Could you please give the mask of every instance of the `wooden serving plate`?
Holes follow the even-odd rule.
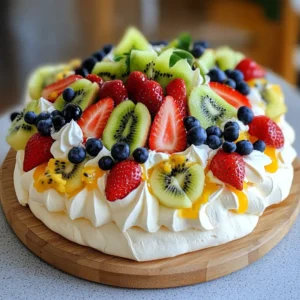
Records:
[[[300,210],[300,159],[294,163],[295,175],[291,192],[288,198],[280,204],[268,208],[261,218],[253,233],[241,239],[223,245],[186,254],[177,257],[149,262],[137,262],[104,254],[93,249],[73,243],[51,231],[31,213],[30,209],[19,204],[16,197],[13,184],[13,173],[15,162],[15,151],[10,151],[3,164],[0,185],[0,193],[2,205],[7,219],[19,239],[35,254],[53,266],[75,276],[92,281],[120,287],[139,288],[161,288],[183,286],[212,280],[231,273],[245,267],[257,260],[271,250],[288,232],[295,220]]]

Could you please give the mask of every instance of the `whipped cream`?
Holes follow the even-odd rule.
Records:
[[[49,101],[42,97],[38,100],[38,108],[39,112],[48,112],[50,113],[55,110],[54,105],[53,107],[53,103],[49,102]]]

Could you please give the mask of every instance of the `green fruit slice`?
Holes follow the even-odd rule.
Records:
[[[216,61],[215,60],[215,54],[213,49],[207,49],[203,54],[196,62],[196,64],[199,68],[202,74],[204,75],[208,73],[210,69],[212,69],[215,65]]]
[[[235,51],[228,47],[220,47],[215,51],[216,55],[216,61],[220,69],[225,70],[230,69],[234,69],[237,65],[244,57],[244,56],[242,53]]]
[[[106,148],[110,150],[115,143],[121,141],[125,142],[129,144],[131,153],[137,148],[145,145],[147,139],[151,121],[150,113],[145,105],[141,103],[135,105],[131,100],[126,100],[117,106],[113,111],[103,132],[102,140]]]
[[[215,125],[220,125],[225,119],[229,119],[237,116],[237,110],[218,95],[208,86],[202,86],[194,87],[188,99],[188,105],[190,114],[195,117],[200,121],[202,127],[206,129],[207,127]]]
[[[96,101],[99,90],[99,85],[96,83],[92,83],[91,81],[84,79],[79,79],[71,84],[69,87],[73,89],[76,93],[76,95],[74,99],[73,99],[71,103],[75,104],[79,106],[80,106],[83,111]],[[64,109],[63,108],[69,103],[64,100],[62,95],[60,95],[54,104],[54,108],[61,111]]]

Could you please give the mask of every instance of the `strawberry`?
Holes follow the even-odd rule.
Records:
[[[46,99],[51,102],[55,102],[55,101],[62,93],[66,88],[74,82],[79,79],[82,79],[82,76],[78,75],[71,75],[54,83],[47,86],[46,86],[42,92],[42,97]]]
[[[103,84],[99,94],[100,98],[101,99],[109,97],[113,99],[115,103],[116,106],[125,100],[128,99],[128,94],[126,89],[122,81],[120,80],[110,80],[112,81],[108,81]]]
[[[246,81],[257,78],[261,78],[265,77],[266,73],[266,71],[258,64],[254,61],[249,58],[245,58],[237,65],[235,69],[240,70],[244,75],[244,80]]]
[[[125,160],[115,165],[108,174],[105,192],[106,193],[106,197],[108,201],[115,201],[119,199],[122,199],[139,186],[142,177],[142,173],[140,165],[136,162],[132,160]]]
[[[136,102],[134,98],[140,90],[143,85],[144,82],[148,80],[146,75],[143,73],[139,71],[133,71],[129,76],[126,83],[126,87],[129,95],[132,100]]]
[[[184,80],[179,78],[177,78],[173,80],[167,85],[166,90],[167,95],[172,96],[177,104],[181,112],[183,117],[187,116],[186,115],[187,109],[187,95],[186,86]]]
[[[25,148],[25,153],[24,157],[23,168],[24,172],[27,172],[40,165],[46,162],[47,162],[53,157],[50,151],[50,149],[54,141],[50,136],[43,136],[38,133],[35,133],[29,140]]]
[[[103,85],[104,81],[102,78],[95,74],[88,74],[85,78],[93,83],[95,82],[101,87]]]
[[[186,141],[186,132],[182,116],[178,106],[173,97],[167,96],[164,100],[157,114],[154,119],[150,132],[149,143],[149,149],[169,153],[179,152],[184,150],[187,144]]]
[[[283,147],[284,143],[284,136],[282,131],[278,125],[272,120],[269,117],[260,115],[261,116],[256,116],[249,125],[249,134],[258,138],[259,139],[264,141],[267,145],[278,149],[279,148]]]
[[[224,84],[221,84],[217,82],[210,82],[209,84],[212,89],[221,97],[228,103],[236,108],[238,108],[242,106],[246,106],[250,108],[252,108],[252,106],[249,100],[243,95],[234,89]]]
[[[212,172],[215,177],[224,182],[234,187],[239,190],[243,190],[243,183],[245,176],[245,163],[243,159],[239,154],[235,153],[226,153],[222,150],[219,150],[213,158],[210,163],[209,168]]]
[[[114,107],[114,102],[111,97],[102,99],[85,110],[82,116],[78,122],[78,124],[81,128],[83,132],[85,139],[90,137],[97,138],[101,138],[105,127],[112,111]]]

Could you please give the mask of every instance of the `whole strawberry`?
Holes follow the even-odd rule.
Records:
[[[235,153],[226,153],[222,150],[219,150],[210,163],[209,168],[212,171],[213,175],[223,182],[228,184],[234,187],[239,190],[243,190],[243,183],[245,176],[245,163],[243,159],[239,154]]]
[[[33,135],[28,142],[25,148],[25,153],[24,157],[23,168],[24,172],[27,172],[40,165],[46,162],[47,162],[53,157],[50,151],[52,145],[54,141],[50,136],[43,136],[38,133],[34,135]]]
[[[92,83],[96,82],[101,88],[104,82],[104,80],[102,78],[95,74],[88,74],[86,77],[86,79],[92,82]]]
[[[278,125],[272,120],[269,117],[260,115],[262,116],[256,116],[249,125],[249,131],[250,135],[254,136],[261,140],[263,140],[266,144],[267,145],[278,149],[279,148],[283,147],[284,143],[284,136],[282,131]]]
[[[108,175],[107,180],[106,187],[105,191],[107,200],[110,201],[114,201],[125,198],[129,193],[138,187],[141,181],[142,174],[140,165],[136,162],[131,160],[126,160],[116,164],[111,170]]]
[[[139,93],[140,90],[143,85],[143,83],[147,81],[148,80],[146,75],[143,73],[139,71],[133,71],[129,76],[126,83],[126,86],[130,99],[136,102],[135,96]]]
[[[128,94],[126,89],[122,81],[120,80],[111,80],[113,81],[108,81],[103,84],[101,89],[100,90],[99,95],[100,99],[101,99],[109,97],[113,99],[115,103],[116,106],[125,100],[128,99]]]
[[[180,78],[176,78],[169,83],[166,88],[166,92],[168,96],[172,96],[177,104],[181,113],[183,117],[185,117],[187,112],[187,95],[186,86],[184,80]]]
[[[234,68],[240,71],[244,74],[244,80],[246,81],[257,78],[261,78],[265,77],[266,73],[266,71],[258,64],[254,61],[249,58],[245,58]]]

